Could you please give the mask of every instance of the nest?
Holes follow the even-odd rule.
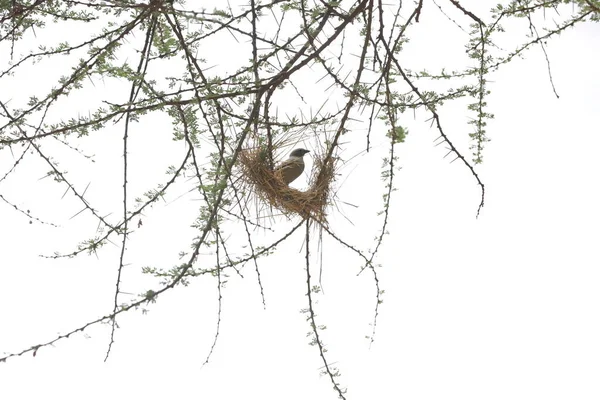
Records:
[[[302,191],[288,187],[279,175],[271,169],[267,150],[263,148],[245,150],[240,153],[239,160],[242,170],[241,178],[245,184],[257,198],[262,203],[278,209],[286,215],[298,215],[305,219],[312,219],[321,224],[327,226],[326,209],[330,202],[330,189],[334,176],[334,163],[332,158],[327,158],[318,154],[313,155],[314,162],[310,177],[308,190]]]

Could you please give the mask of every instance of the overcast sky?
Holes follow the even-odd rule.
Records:
[[[443,158],[445,149],[433,146],[437,135],[421,115],[404,115],[410,133],[405,143],[398,145],[399,166],[388,234],[378,259],[381,288],[385,290],[374,343],[369,345],[375,298],[372,276],[366,272],[357,277],[362,262],[325,236],[322,245],[324,294],[317,296],[317,321],[328,326],[323,335],[329,361],[341,370],[340,384],[348,389],[347,399],[599,399],[600,322],[598,316],[600,272],[599,238],[600,104],[600,25],[580,25],[547,44],[559,100],[553,94],[543,53],[536,47],[491,77],[489,105],[496,118],[488,125],[491,140],[477,169],[486,186],[486,202],[479,218],[475,218],[480,192],[472,176],[463,164]],[[267,308],[263,308],[252,265],[243,269],[244,280],[233,274],[224,291],[221,333],[210,362],[202,368],[215,334],[217,310],[216,281],[207,277],[167,293],[143,315],[140,311],[121,316],[111,357],[103,363],[111,329],[100,325],[39,351],[35,358],[29,354],[0,365],[0,392],[5,399],[59,398],[64,399],[144,398],[149,399],[335,399],[328,377],[320,376],[322,364],[316,348],[308,345],[309,326],[300,310],[306,308],[303,233],[299,231],[260,264]],[[71,251],[79,240],[92,236],[95,228],[85,216],[70,219],[78,209],[58,185],[42,179],[44,168],[31,168],[0,184],[0,193],[61,228],[34,224],[4,203],[0,203],[0,352],[16,352],[76,328],[112,310],[119,243],[102,250],[99,255],[58,261],[39,258],[39,254]],[[152,287],[154,281],[138,273],[144,265],[176,265],[178,252],[187,249],[193,218],[200,202],[189,198],[159,204],[149,213],[128,248],[131,267],[125,271],[123,290],[134,294]],[[340,236],[364,249],[373,248],[383,190],[379,177],[384,140],[381,136],[372,153],[357,156],[341,170],[339,200],[350,203],[331,213],[330,222]],[[91,170],[72,172],[81,185],[93,180],[89,195],[108,207],[120,204],[119,184],[104,179],[121,166],[106,164]],[[432,9],[416,27],[409,51],[424,65],[446,65],[443,45],[435,52],[418,50],[436,41],[427,33],[437,22]],[[466,109],[449,107],[439,113],[461,147],[467,149]],[[165,167],[158,162],[135,169],[139,194],[159,181]],[[182,146],[158,135],[143,150],[144,156],[159,158],[163,152],[182,152]],[[280,218],[274,234],[256,231],[257,242],[265,244],[296,222]],[[36,75],[10,83],[35,94]],[[14,162],[7,148],[0,155],[1,172]],[[359,142],[350,144],[346,154],[358,154],[364,143],[361,131]],[[170,121],[155,121],[155,130],[170,129]],[[98,158],[109,157],[108,150],[98,146]],[[306,76],[307,88],[320,77]],[[116,129],[112,138],[119,141],[122,131]],[[131,139],[143,145],[143,135]],[[307,138],[305,147],[317,147]],[[306,175],[296,185],[302,189]]]

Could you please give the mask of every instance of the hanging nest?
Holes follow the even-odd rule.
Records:
[[[331,157],[327,159],[323,154],[312,154],[313,162],[308,191],[301,191],[287,186],[279,175],[270,168],[267,148],[260,148],[243,150],[239,156],[239,160],[241,168],[241,178],[244,184],[255,197],[256,201],[278,209],[286,215],[296,214],[306,219],[310,218],[327,227],[326,208],[331,202],[331,184],[334,178],[334,161]]]

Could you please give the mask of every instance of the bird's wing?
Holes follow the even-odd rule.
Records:
[[[277,170],[281,170],[289,168],[291,168],[297,165],[297,161],[293,159],[287,159],[279,164],[275,169],[277,172]]]
[[[283,162],[275,169],[275,173],[282,178],[282,179],[286,184],[290,183],[300,176],[304,169],[304,163],[300,160],[288,159]]]

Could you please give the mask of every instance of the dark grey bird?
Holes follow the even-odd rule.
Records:
[[[275,168],[275,172],[276,176],[280,177],[286,185],[288,185],[300,176],[304,170],[305,166],[303,156],[311,151],[301,148],[299,148],[292,151],[288,159],[283,162]]]

